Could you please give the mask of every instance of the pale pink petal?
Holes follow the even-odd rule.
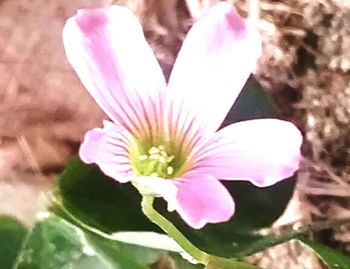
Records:
[[[120,182],[128,182],[134,174],[133,173],[128,151],[128,145],[130,142],[128,137],[129,135],[127,131],[123,130],[123,128],[111,122],[105,122],[104,129],[98,128],[89,131],[85,134],[85,138],[80,148],[79,155],[84,162],[89,164],[94,163],[98,165],[103,172],[107,175]]]
[[[147,194],[154,193],[164,198],[168,204],[168,210],[171,211],[176,210],[185,222],[193,228],[200,229],[208,223],[215,223],[224,222],[230,219],[234,213],[235,207],[232,197],[225,187],[216,179],[209,175],[194,174],[190,173],[181,178],[170,180],[166,180],[156,177],[139,177],[132,179],[133,182],[141,192]]]
[[[192,169],[201,173],[208,173],[220,179],[241,180],[247,180],[258,186],[270,186],[283,179],[292,176],[299,167],[299,162],[301,158],[300,148],[302,141],[302,137],[300,131],[290,122],[274,119],[259,119],[240,122],[228,126],[217,132],[213,139],[196,152],[194,159],[197,159],[193,164]]]
[[[165,80],[159,65],[152,51],[144,37],[141,26],[133,14],[128,8],[119,6],[112,6],[106,9],[82,10],[68,20],[63,30],[63,39],[67,57],[82,82],[96,101],[112,120],[121,124],[130,132],[135,135],[153,133],[162,128],[159,118],[162,113],[163,106],[162,95],[166,87]]]
[[[176,199],[177,191],[177,187],[174,180],[166,180],[163,178],[151,176],[138,176],[132,179],[132,183],[136,186],[139,192],[143,195],[155,195],[163,197],[167,201],[168,205],[168,211],[174,211],[177,204]]]
[[[175,180],[178,190],[176,199],[177,203],[176,210],[187,224],[194,228],[199,229],[203,227],[208,223],[218,223],[228,221],[234,213],[235,207],[234,202],[230,194],[227,190],[217,179],[212,176],[204,174],[196,174],[194,173],[181,179]]]
[[[261,51],[261,41],[258,31],[243,20],[232,6],[226,2],[222,1],[211,8],[207,14],[193,25],[185,39],[171,74],[168,87],[169,93],[172,97],[169,117],[177,122],[178,130],[173,130],[180,132],[188,129],[190,125],[197,127],[191,129],[195,132],[198,126],[204,126],[211,133],[216,132],[254,68]]]

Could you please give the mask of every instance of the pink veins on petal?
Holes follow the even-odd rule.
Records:
[[[235,206],[232,197],[219,180],[247,180],[258,186],[268,186],[292,175],[298,169],[302,138],[298,129],[291,123],[275,119],[258,119],[233,124],[217,131],[255,66],[261,51],[261,41],[257,30],[246,23],[227,2],[219,2],[193,25],[185,39],[167,84],[156,58],[144,37],[141,25],[129,9],[115,5],[105,9],[82,10],[68,20],[64,28],[63,37],[67,57],[85,87],[111,120],[105,122],[103,128],[96,128],[87,132],[80,149],[80,157],[84,162],[97,164],[104,173],[120,182],[132,181],[150,188],[168,202],[169,209],[176,210],[188,225],[201,229],[205,224],[228,221],[234,213]]]

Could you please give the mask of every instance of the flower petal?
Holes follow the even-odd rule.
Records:
[[[172,119],[176,121],[181,128],[186,129],[188,124],[193,124],[189,119],[197,118],[203,126],[213,133],[217,130],[240,92],[250,74],[255,67],[261,52],[261,40],[258,31],[249,25],[242,19],[231,5],[223,1],[210,8],[207,14],[193,25],[185,39],[174,66],[169,81],[168,90],[172,97]]]
[[[185,222],[194,228],[199,229],[203,227],[208,223],[216,223],[228,221],[234,213],[235,207],[234,202],[230,194],[227,190],[217,179],[212,176],[204,174],[193,174],[188,175],[184,178],[176,180],[175,183],[178,188],[177,196],[176,198],[177,202],[176,209]]]
[[[129,158],[127,148],[129,141],[127,132],[115,124],[110,122],[105,122],[104,129],[98,128],[89,131],[85,134],[85,138],[80,148],[79,155],[84,162],[89,164],[96,163],[105,174],[120,182],[128,182],[133,176],[132,167]]]
[[[166,85],[165,80],[159,65],[152,51],[144,37],[141,26],[133,14],[128,8],[119,6],[111,6],[110,8],[79,11],[76,15],[68,20],[63,31],[63,39],[67,57],[82,82],[93,97],[100,106],[112,120],[121,124],[130,132],[135,135],[142,133],[153,132],[155,128],[161,128],[159,118],[162,113],[162,94],[165,90]]]
[[[150,193],[156,194],[164,198],[168,204],[168,210],[171,211],[176,210],[185,222],[193,228],[199,229],[208,223],[213,223],[224,222],[230,219],[234,213],[235,207],[233,200],[230,194],[222,184],[216,179],[210,175],[192,174],[188,174],[184,177],[179,179],[172,180],[155,177],[137,177],[132,180],[139,190],[145,194]]]
[[[143,195],[157,195],[163,197],[167,201],[168,205],[168,210],[171,211],[175,210],[176,204],[177,186],[174,184],[175,180],[167,180],[163,178],[152,176],[138,176],[132,179],[132,183],[136,186],[139,192]]]
[[[220,179],[243,180],[247,180],[258,186],[270,186],[283,179],[292,176],[299,167],[299,162],[301,158],[300,148],[302,141],[302,137],[300,131],[290,122],[274,119],[259,119],[240,122],[228,126],[217,132],[214,137],[209,143],[196,153],[195,161],[192,168],[200,173],[208,173]]]

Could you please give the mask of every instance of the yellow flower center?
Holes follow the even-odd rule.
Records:
[[[130,153],[134,171],[137,175],[146,176],[154,176],[163,178],[168,179],[176,177],[182,174],[185,168],[186,159],[181,152],[174,150],[171,145],[165,145],[161,144],[156,146],[149,146],[145,149],[139,146],[133,147]]]

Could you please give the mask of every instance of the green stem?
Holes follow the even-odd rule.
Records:
[[[256,242],[248,251],[243,251],[238,254],[238,258],[242,258],[256,253],[262,251],[266,248],[268,241],[268,246],[270,247],[295,239],[301,238],[311,233],[312,232],[316,232],[337,227],[343,224],[350,223],[350,218],[340,219],[330,220],[315,222],[311,224],[307,225],[296,230],[292,230],[279,235],[270,235],[266,237],[260,241]]]
[[[205,268],[206,269],[261,269],[261,268],[252,264],[250,264],[243,262],[238,261],[230,259],[220,258],[222,257],[216,257],[212,256],[212,258],[208,264]]]
[[[154,223],[160,227],[163,231],[174,239],[183,249],[186,252],[190,255],[200,263],[205,265],[208,264],[209,259],[210,255],[203,251],[198,248],[189,241],[174,225],[159,213],[153,208],[154,196],[148,195],[144,195],[141,204],[143,213]]]

